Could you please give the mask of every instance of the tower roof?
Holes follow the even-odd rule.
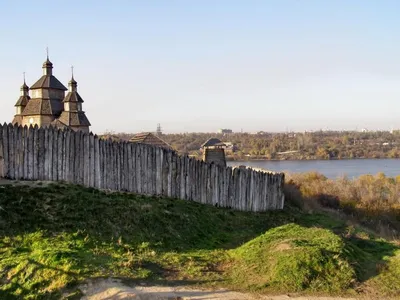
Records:
[[[75,112],[71,112],[63,111],[59,118],[54,121],[57,122],[61,122],[61,123],[66,125],[67,126],[75,126],[73,127],[80,126],[91,126],[91,124],[83,111]]]
[[[32,115],[59,115],[62,110],[62,104],[59,100],[53,99],[49,99],[33,98],[35,99],[30,99],[26,107],[23,112],[24,117],[25,116]]]
[[[24,80],[23,84],[20,89],[21,91],[21,95],[15,105],[17,108],[17,106],[21,106],[25,107],[30,99],[29,94],[29,88],[26,83],[25,78],[25,73],[23,73],[24,75]]]
[[[206,142],[201,145],[202,149],[204,147],[221,146],[225,146],[226,145],[217,138],[211,138],[206,141]]]
[[[30,100],[30,98],[27,94],[26,96],[20,96],[18,100],[15,105],[16,106],[25,106],[27,105],[29,100]]]
[[[67,89],[56,77],[52,75],[53,64],[52,63],[49,59],[48,52],[48,48],[47,51],[47,58],[45,62],[43,63],[42,67],[44,71],[44,73],[42,77],[36,82],[32,85],[30,89],[56,89],[66,91]]]
[[[52,89],[56,89],[66,91],[67,89],[55,76],[51,75],[43,75],[39,80],[30,87],[31,91],[33,89],[39,89],[43,88]]]
[[[79,93],[75,91],[76,92],[68,92],[68,93],[62,102],[75,102],[82,103],[84,102],[82,98],[79,94]]]
[[[68,84],[69,88],[69,90],[62,102],[75,102],[82,103],[84,102],[82,98],[77,91],[77,82],[74,78],[73,71],[73,67],[71,67],[72,71],[72,75],[71,79]]]
[[[22,91],[28,91],[29,89],[28,85],[26,84],[25,73],[24,71],[23,73],[23,84],[20,89]]]
[[[53,68],[53,65],[51,61],[50,62],[48,55],[47,58],[45,62],[43,63],[42,67],[45,68]]]
[[[71,85],[75,85],[76,87],[77,83],[76,80],[74,78],[74,68],[75,67],[71,66],[71,80],[69,82],[70,87]]]
[[[29,86],[27,85],[25,81],[24,82],[20,89],[23,90],[29,90]]]
[[[76,85],[77,83],[78,82],[74,79],[73,75],[70,81],[69,80],[69,85]]]

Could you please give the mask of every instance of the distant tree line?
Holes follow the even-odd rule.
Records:
[[[234,160],[255,159],[287,160],[292,159],[300,160],[319,159],[341,159],[364,158],[400,158],[400,132],[376,131],[372,132],[340,131],[317,131],[315,132],[289,133],[262,133],[258,134],[242,133],[223,134],[213,133],[197,133],[163,134],[159,136],[181,154],[201,157],[200,146],[208,139],[212,137],[218,138],[224,142],[230,142],[235,145],[236,151],[227,153],[227,157]],[[129,140],[134,134],[122,133],[107,133],[104,135],[125,140]]]

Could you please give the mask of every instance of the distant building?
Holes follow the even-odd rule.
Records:
[[[156,135],[159,136],[163,135],[162,134],[162,130],[161,125],[159,122],[157,125]]]
[[[226,163],[225,152],[224,148],[227,146],[217,138],[211,138],[201,145],[201,146],[203,153],[203,159],[205,162],[212,163],[222,166],[226,167]]]
[[[149,133],[139,133],[130,139],[130,142],[134,143],[138,143],[156,146],[159,147],[171,150],[173,150],[171,146],[159,137],[152,133],[147,132]]]
[[[231,129],[220,129],[219,128],[218,133],[223,134],[229,134],[233,132]]]
[[[237,151],[237,146],[236,146],[231,142],[223,142],[217,138],[211,138],[201,145],[200,151],[202,151],[203,152],[205,147],[210,148],[221,148],[225,150],[225,153],[231,153]]]
[[[29,88],[26,83],[24,77],[24,82],[21,88],[21,94],[16,104],[16,113],[12,123],[24,126],[37,125],[40,127],[45,127],[51,125],[61,128],[67,127],[73,130],[80,130],[85,132],[89,132],[90,123],[82,109],[83,100],[77,91],[77,83],[72,75],[68,85],[68,90],[52,73],[53,65],[47,56],[47,60],[42,64],[43,74],[38,81]],[[31,90],[31,98],[29,94]],[[64,94],[68,91],[67,95]]]
[[[225,146],[224,150],[225,150],[226,153],[232,153],[236,151],[237,151],[237,146],[236,146],[231,142],[224,142]]]
[[[220,140],[217,138],[211,138],[201,145],[201,147],[202,149],[207,148],[222,148],[226,147],[225,143],[224,143]]]

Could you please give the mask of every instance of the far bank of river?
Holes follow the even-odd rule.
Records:
[[[374,175],[382,171],[386,176],[393,177],[400,175],[400,159],[348,159],[344,160],[284,160],[280,161],[262,160],[236,161],[227,161],[228,166],[244,165],[274,171],[297,173],[316,171],[332,179],[345,175],[351,178],[366,174],[370,174]]]

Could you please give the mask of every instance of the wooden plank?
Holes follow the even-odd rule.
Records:
[[[9,163],[9,176],[7,176],[11,179],[16,179],[15,176],[15,151],[14,132],[14,126],[11,125],[13,124],[10,124],[6,127],[8,127],[8,135],[9,141],[8,145]]]
[[[129,190],[128,173],[127,175],[128,165],[128,159],[127,152],[128,154],[127,146],[127,142],[122,142],[121,145],[121,164],[122,168],[121,175],[122,185],[122,189],[123,191],[127,191]]]
[[[92,132],[90,132],[89,136],[88,134],[89,144],[89,160],[88,179],[88,184],[90,187],[94,187],[95,185],[95,156],[94,141],[94,137]]]
[[[110,189],[110,171],[111,167],[110,166],[111,160],[110,156],[111,154],[110,145],[110,141],[108,138],[105,142],[105,154],[106,158],[105,163],[105,183],[104,188],[109,189]]]
[[[153,164],[153,151],[154,147],[149,145],[147,148],[148,153],[147,160],[147,171],[148,177],[147,175],[148,181],[147,180],[148,188],[148,193],[149,195],[153,195],[153,175],[154,171]]]
[[[37,158],[38,156],[37,163],[37,179],[40,180],[44,180],[45,164],[45,147],[46,149],[45,140],[45,130],[41,127],[40,127],[37,132]]]
[[[96,134],[93,138],[94,146],[94,187],[99,188],[100,188],[101,184],[100,174],[101,170],[100,163],[100,144],[99,139]]]
[[[58,129],[58,136],[57,145],[58,143],[57,150],[58,151],[57,153],[58,161],[57,159],[58,164],[57,169],[58,173],[57,174],[58,181],[62,181],[63,179],[63,172],[64,154],[64,150],[65,152],[64,145],[64,137],[63,133],[61,129]]]
[[[18,180],[23,179],[23,145],[22,128],[21,126],[17,126],[16,129],[16,139],[17,143],[16,147],[17,155],[16,159],[17,163],[16,168],[16,177]]]
[[[69,162],[70,156],[70,138],[71,130],[67,129],[66,129],[64,130],[63,131],[63,160],[62,179],[64,181],[69,182],[69,176],[70,160]]]
[[[105,185],[105,141],[102,139],[98,138],[99,150],[99,162],[100,166],[99,171],[99,188],[104,189]]]
[[[6,178],[10,178],[10,170],[9,172],[10,166],[10,162],[9,145],[10,141],[9,136],[9,128],[7,124],[5,123],[4,122],[3,131],[3,153],[4,163],[3,165],[4,171],[3,171],[5,179]]]
[[[172,198],[176,198],[176,180],[177,162],[175,153],[171,151],[171,179],[171,196]]]
[[[34,134],[34,130],[32,126],[30,126],[28,130],[27,143],[27,178],[28,180],[32,180],[33,178],[33,154]]]
[[[73,136],[73,140],[74,140],[73,144],[74,146],[72,152],[74,154],[74,158],[73,162],[74,166],[73,165],[74,175],[73,182],[77,184],[80,184],[79,176],[80,172],[80,168],[82,167],[80,164],[80,134],[79,132],[75,132]]]
[[[26,126],[25,125],[22,129],[23,143],[22,148],[23,146],[23,178],[26,180],[28,177],[28,158],[28,127]],[[1,139],[1,135],[0,137]]]
[[[38,138],[39,133],[39,129],[38,125],[35,125],[33,132],[34,136],[34,145],[33,149],[34,153],[33,158],[33,180],[38,180],[39,178],[38,173],[39,175],[39,136]]]
[[[119,171],[117,180],[118,182],[118,190],[123,190],[123,184],[124,180],[123,175],[123,168],[124,166],[123,161],[123,157],[122,148],[123,144],[122,142],[118,142],[117,144],[118,166],[118,171]]]
[[[137,193],[137,189],[136,170],[136,146],[134,143],[130,143],[131,149],[131,166],[130,175],[132,183],[132,187],[131,192],[136,193]]]
[[[148,172],[147,168],[148,150],[148,146],[146,145],[141,145],[141,149],[142,153],[141,157],[142,175],[143,180],[142,181],[142,193],[147,194],[148,194]]]
[[[125,191],[129,191],[129,176],[128,172],[129,168],[128,153],[128,144],[126,141],[122,141],[124,142],[121,142],[121,171],[122,189]]]
[[[5,177],[4,163],[4,147],[3,130],[3,126],[4,125],[0,124],[0,178],[4,178]]]
[[[113,167],[112,172],[112,190],[118,190],[118,170],[117,151],[117,144],[116,142],[112,142],[112,163]]]
[[[158,151],[156,151],[160,148],[158,147],[153,146],[152,149],[152,187],[152,195],[157,195],[157,159]]]
[[[206,166],[204,162],[202,160],[200,163],[200,199],[200,203],[206,203]]]
[[[89,135],[85,133],[83,135],[83,167],[84,171],[83,180],[83,185],[85,186],[89,186],[90,184],[90,146]]]
[[[125,153],[127,165],[126,174],[127,186],[127,190],[130,192],[132,192],[133,188],[133,176],[132,172],[133,168],[132,163],[132,143],[128,142],[127,144],[126,142],[125,148],[126,152]]]
[[[44,129],[44,165],[42,177],[43,177],[42,180],[48,180],[49,168],[51,165],[49,159],[49,131],[48,127],[45,131]]]
[[[167,193],[168,197],[172,197],[173,193],[172,181],[173,175],[172,176],[173,170],[172,162],[173,164],[172,157],[172,151],[170,150],[168,150],[167,161],[168,159],[168,182]]]
[[[169,171],[168,158],[168,154],[169,150],[163,149],[162,150],[162,158],[163,156],[162,163],[162,195],[164,196],[168,196],[168,183]]]
[[[68,171],[67,180],[72,183],[75,182],[75,157],[76,155],[75,150],[76,152],[75,143],[75,134],[77,134],[73,131],[69,131],[69,135],[68,133],[67,138],[69,141],[68,161]]]
[[[52,179],[50,180],[57,181],[58,179],[58,159],[59,161],[58,152],[58,136],[59,132],[55,127],[53,130],[53,136],[52,155]]]
[[[18,175],[19,169],[19,152],[18,150],[19,146],[18,135],[17,133],[18,127],[17,125],[13,125],[12,131],[13,137],[13,142],[14,148],[13,146],[14,156],[14,177],[17,181],[19,178],[19,173]]]
[[[116,169],[117,171],[115,179],[116,186],[116,190],[121,190],[121,170],[122,166],[120,153],[121,143],[117,142],[116,141],[115,146],[116,161],[117,167]]]
[[[46,180],[52,180],[53,168],[53,153],[54,133],[54,128],[51,126],[50,126],[47,131],[48,132],[47,141],[47,153],[48,165],[47,169]]]
[[[112,190],[113,188],[114,190],[114,173],[113,173],[115,170],[114,160],[113,151],[113,141],[109,140],[108,143],[108,189]]]

